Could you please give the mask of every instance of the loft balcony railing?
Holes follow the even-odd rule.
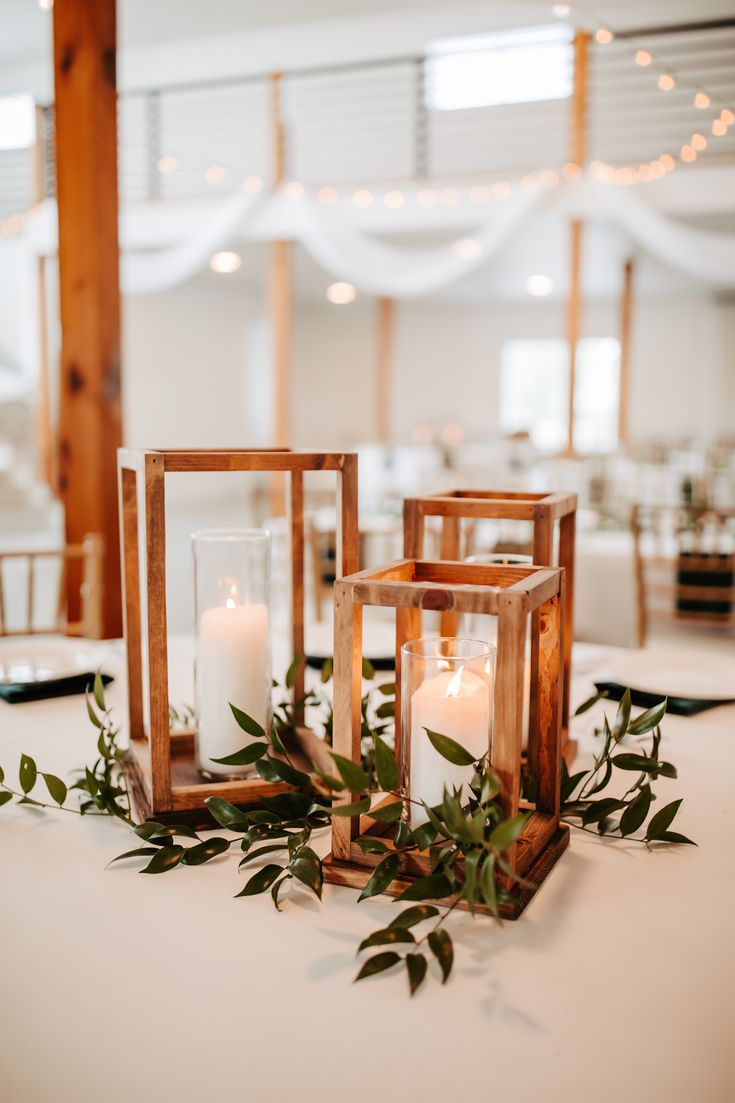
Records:
[[[329,185],[345,189],[415,180],[516,177],[541,168],[558,168],[569,158],[569,99],[554,99],[453,110],[432,110],[432,57],[407,57],[284,73],[277,83],[285,176],[309,186]],[[700,152],[698,163],[735,157],[735,126],[722,137],[712,137],[709,130],[716,108],[735,102],[735,19],[713,23],[625,32],[603,47],[590,40],[587,83],[587,157],[615,165],[649,160],[667,151],[675,155],[695,130],[707,133],[708,147]],[[122,203],[234,192],[248,175],[272,184],[276,165],[273,76],[261,75],[124,92],[119,96],[118,123],[120,196]],[[0,219],[22,211],[43,197],[54,196],[54,134],[52,106],[39,107],[36,149],[0,152]],[[678,74],[675,90],[659,93],[653,72],[634,64],[633,53],[642,45]],[[691,89],[705,87],[713,99],[712,112],[696,109]]]

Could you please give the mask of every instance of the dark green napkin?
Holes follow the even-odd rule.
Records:
[[[84,693],[87,688],[92,686],[95,675],[93,671],[64,677],[35,682],[21,683],[0,683],[0,698],[12,704],[41,700]],[[102,674],[101,678],[105,687],[113,681],[113,676]]]
[[[679,697],[668,697],[667,712],[674,715],[691,716],[716,707],[734,702],[735,698],[729,699],[708,700]],[[649,708],[659,703],[664,698],[659,695],[631,688],[631,701],[633,705],[645,708]],[[621,699],[627,687],[615,682],[595,682],[596,689],[607,694],[608,698],[617,701]]]

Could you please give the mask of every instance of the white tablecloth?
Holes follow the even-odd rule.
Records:
[[[233,900],[243,882],[232,854],[203,867],[143,878],[124,864],[105,871],[106,862],[132,845],[129,831],[116,823],[7,805],[0,810],[0,884],[2,924],[0,951],[0,1095],[5,1103],[118,1103],[232,1100],[366,1103],[387,1095],[405,1102],[471,1099],[671,1103],[719,1103],[732,1098],[732,1025],[734,1020],[732,827],[735,822],[735,705],[687,719],[666,719],[664,750],[679,766],[679,779],[658,782],[662,803],[682,795],[686,800],[675,827],[698,840],[700,847],[647,852],[634,844],[607,843],[575,830],[569,850],[520,921],[503,926],[463,915],[452,924],[457,955],[453,977],[444,989],[433,979],[410,1001],[405,977],[390,974],[354,985],[356,941],[393,917],[396,905],[383,898],[356,906],[355,892],[326,885],[323,904],[300,893],[276,916],[269,896]],[[0,764],[14,774],[21,750],[35,755],[40,767],[60,774],[94,756],[94,740],[80,697],[11,707],[0,701]],[[597,709],[578,720],[584,756],[589,755]],[[589,669],[575,681],[576,696],[586,695],[592,677]],[[121,713],[124,688],[118,679],[108,696]]]

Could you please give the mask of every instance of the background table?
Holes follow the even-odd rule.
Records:
[[[667,718],[663,750],[679,767],[679,780],[659,780],[660,803],[686,798],[675,827],[698,840],[700,847],[647,850],[573,830],[572,845],[520,921],[503,925],[463,915],[452,921],[456,955],[454,974],[445,989],[432,976],[410,1001],[405,976],[389,974],[353,985],[357,941],[392,918],[396,906],[385,898],[357,905],[354,891],[325,885],[323,904],[299,892],[275,915],[269,895],[233,900],[244,882],[234,853],[203,866],[143,879],[126,863],[105,871],[106,862],[131,846],[131,835],[122,824],[8,805],[0,810],[0,1095],[6,1103],[116,1103],[231,1100],[371,1103],[382,1097],[413,1101],[504,1100],[718,1103],[732,1098],[730,1061],[735,1008],[732,935],[735,744],[735,705],[687,719]],[[36,757],[41,768],[60,774],[93,758],[96,742],[80,697],[11,707],[0,702],[0,764],[13,775],[22,749]],[[608,653],[596,649],[575,681],[575,696],[581,699]],[[599,707],[576,721],[584,758],[590,755]],[[118,678],[108,697],[122,717],[123,684]],[[326,832],[316,845],[326,851]]]

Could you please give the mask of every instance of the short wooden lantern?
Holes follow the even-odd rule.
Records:
[[[432,516],[442,517],[441,559],[456,560],[460,558],[460,523],[462,519],[481,520],[485,519],[531,521],[533,528],[532,557],[534,565],[563,567],[566,572],[566,595],[564,634],[564,691],[562,709],[562,744],[565,757],[570,764],[576,753],[576,743],[569,739],[569,710],[572,644],[576,514],[577,498],[575,494],[535,493],[492,490],[458,489],[441,494],[405,499],[404,504],[404,556],[417,559],[425,554],[424,541],[425,517]],[[441,629],[442,635],[456,635],[458,618],[454,612],[442,615]],[[529,730],[529,759],[534,760],[536,744],[534,713],[532,701]],[[532,679],[535,671],[536,658],[532,641]]]
[[[531,690],[538,712],[538,786],[533,814],[508,858],[529,884],[523,888],[507,880],[505,886],[514,898],[501,912],[510,919],[520,914],[568,844],[569,832],[560,819],[562,658],[563,654],[565,579],[563,570],[551,568],[499,566],[407,559],[381,569],[357,573],[335,583],[334,710],[334,751],[359,764],[361,728],[361,635],[363,606],[393,607],[396,611],[396,756],[400,761],[402,736],[400,700],[401,646],[421,636],[422,610],[491,614],[498,617],[496,682],[491,762],[501,781],[504,813],[509,817],[530,806],[521,802],[521,767],[525,650],[529,619],[539,660]],[[325,863],[325,879],[335,883],[364,888],[381,855],[364,854],[357,841],[361,836],[384,834],[389,828],[368,816],[333,817],[332,851]],[[404,869],[389,891],[394,894],[430,871],[428,853],[406,857]]]
[[[169,714],[166,599],[165,476],[170,473],[233,472],[287,473],[289,480],[292,604],[292,655],[304,653],[304,529],[303,492],[304,473],[316,471],[336,471],[338,476],[337,575],[358,569],[357,486],[357,456],[351,453],[238,450],[119,450],[118,454],[119,497],[128,683],[130,750],[125,763],[136,805],[145,818],[205,810],[204,799],[215,794],[237,805],[249,806],[287,786],[256,778],[203,782],[196,767],[193,732],[171,732]],[[143,677],[143,658],[141,610],[144,605],[147,615],[147,679]],[[293,686],[294,702],[304,697],[303,664]],[[148,684],[149,732],[144,728],[144,685]],[[139,555],[139,531],[144,541],[144,574],[142,580]]]

